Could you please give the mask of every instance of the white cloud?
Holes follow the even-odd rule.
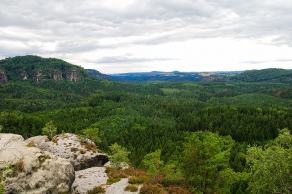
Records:
[[[88,68],[94,68],[106,73],[159,70],[168,71],[176,70],[187,71],[232,70],[261,68],[274,67],[291,68],[292,16],[292,0],[263,0],[259,1],[251,0],[146,0],[49,0],[45,1],[37,0],[0,0],[0,56],[10,56],[32,54],[50,57],[58,57]]]

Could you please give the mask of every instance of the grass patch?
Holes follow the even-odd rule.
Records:
[[[137,192],[138,191],[138,187],[134,185],[129,185],[123,190],[133,192]]]
[[[118,182],[122,179],[120,178],[116,178],[110,177],[109,179],[108,177],[107,184],[110,185],[114,183]]]
[[[143,184],[144,183],[149,179],[145,176],[134,176],[130,177],[128,182],[131,184]]]

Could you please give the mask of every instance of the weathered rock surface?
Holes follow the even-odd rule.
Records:
[[[128,178],[124,178],[120,180],[120,181],[113,184],[106,188],[106,194],[138,194],[141,187],[141,186],[138,187],[138,191],[136,192],[125,191],[124,189],[129,185],[128,180]]]
[[[4,183],[5,191],[7,193],[18,193],[35,194],[58,193],[70,192],[71,186],[75,177],[74,169],[71,163],[65,159],[59,157],[48,152],[42,151],[35,147],[27,147],[21,136],[12,134],[0,134],[0,168],[3,173],[3,178],[2,183]]]
[[[0,132],[0,150],[7,148],[5,147],[9,147],[13,144],[20,143],[24,141],[24,139],[21,135],[13,134],[1,134]]]
[[[103,166],[108,160],[108,156],[102,153],[98,150],[93,142],[88,139],[81,138],[74,134],[67,133],[55,136],[51,142],[46,136],[38,136],[27,139],[26,142],[28,145],[32,145],[37,147],[42,150],[50,152],[60,157],[70,160],[76,170],[81,170],[87,168],[99,166]]]
[[[73,193],[76,194],[85,194],[89,191],[93,189],[95,187],[100,186],[106,184],[108,177],[105,171],[107,169],[104,167],[93,167],[84,170],[76,171],[75,174],[75,180],[72,186]]]

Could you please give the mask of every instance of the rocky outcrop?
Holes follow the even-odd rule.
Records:
[[[7,82],[7,77],[5,73],[6,72],[0,71],[0,83],[4,83]]]
[[[46,136],[38,136],[27,139],[26,142],[28,145],[32,145],[37,147],[42,150],[50,152],[58,156],[69,160],[72,164],[76,170],[81,170],[87,168],[99,166],[103,166],[108,160],[108,156],[102,153],[98,150],[93,142],[88,139],[81,138],[74,134],[67,133],[55,136],[51,142]]]
[[[75,180],[72,186],[73,193],[76,194],[85,194],[89,191],[98,186],[105,185],[107,181],[108,177],[105,171],[107,169],[104,167],[94,167],[83,170],[77,171],[75,173]]]
[[[18,193],[35,194],[58,193],[70,192],[71,186],[75,177],[74,169],[71,163],[65,159],[59,157],[48,152],[43,151],[38,148],[26,144],[21,136],[12,134],[0,134],[0,169],[2,174],[2,178],[1,182],[4,186],[6,193]]]
[[[61,81],[63,80],[75,82],[82,80],[88,77],[85,70],[81,67],[71,64],[59,59],[51,58],[42,58],[42,57],[27,55],[29,56],[21,56],[3,59],[4,60],[0,60],[0,83],[7,82],[7,77],[9,81],[13,81],[26,80],[35,82],[39,83],[43,81],[53,80],[54,81]]]
[[[42,81],[43,77],[43,75],[41,71],[36,71],[35,78],[36,82],[38,82]]]
[[[54,81],[59,81],[64,79],[61,71],[55,70],[51,73],[52,75],[51,76]]]
[[[23,71],[20,72],[21,79],[24,80],[28,80],[29,76],[27,72],[23,70]]]
[[[74,70],[66,72],[66,76],[67,80],[77,82],[75,81],[80,81],[81,79],[79,72],[75,71],[77,70]]]
[[[96,187],[100,186],[105,189],[106,194],[128,194],[139,193],[141,185],[137,185],[138,191],[134,192],[125,191],[125,188],[129,185],[128,178],[123,178],[119,181],[110,185],[107,184],[108,176],[106,172],[106,168],[105,163],[110,166],[107,155],[102,153],[98,150],[93,142],[88,139],[81,138],[77,135],[68,133],[55,136],[51,141],[45,136],[35,136],[24,141],[22,136],[14,134],[0,134],[0,184],[4,185],[5,194],[12,194],[16,193],[29,194],[53,194],[62,193],[85,194],[92,190]]]

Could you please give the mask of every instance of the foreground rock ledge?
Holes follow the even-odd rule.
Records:
[[[0,134],[0,169],[3,175],[1,182],[4,185],[6,193],[17,193],[36,194],[57,193],[61,193],[70,192],[71,186],[75,177],[74,166],[67,160],[45,151],[43,151],[38,148],[30,146],[25,143],[20,135],[10,134]]]
[[[34,146],[44,151],[47,151],[56,155],[62,158],[68,159],[74,167],[75,170],[80,170],[92,167],[102,166],[109,161],[107,154],[102,153],[97,149],[95,144],[91,140],[80,137],[74,134],[68,133],[64,133],[66,134],[61,134],[54,137],[51,142],[46,136],[37,136],[30,138],[25,141],[28,145]]]

